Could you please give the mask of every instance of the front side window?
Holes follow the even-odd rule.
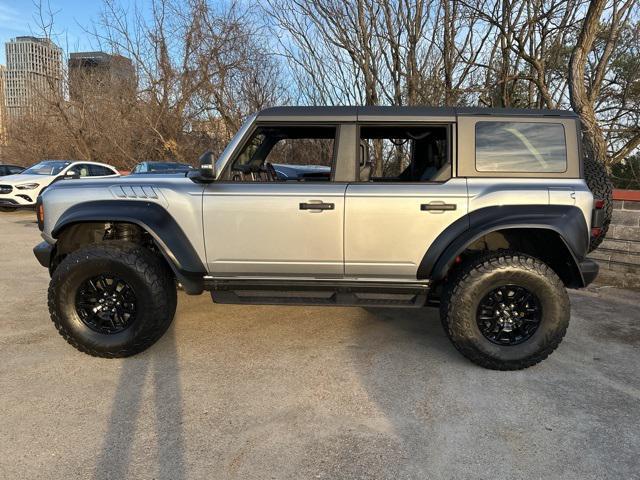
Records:
[[[332,126],[278,126],[276,127],[258,127],[237,157],[233,161],[230,174],[231,181],[284,181],[288,182],[297,181],[330,181],[334,162],[334,147],[336,132],[336,128]]]
[[[475,128],[475,138],[476,170],[480,172],[524,173],[557,173],[566,172],[567,166],[566,142],[562,124],[534,122],[477,122]]]
[[[76,173],[81,177],[86,177],[90,176],[90,166],[87,164],[75,164],[70,170],[74,171]]]

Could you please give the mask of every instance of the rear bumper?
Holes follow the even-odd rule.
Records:
[[[39,263],[45,268],[49,269],[51,264],[51,257],[53,253],[54,246],[46,242],[41,242],[33,248],[33,252]]]
[[[586,259],[581,262],[578,265],[583,281],[583,286],[585,287],[592,283],[598,275],[599,270],[599,266],[594,260]]]

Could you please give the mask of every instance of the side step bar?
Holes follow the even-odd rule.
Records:
[[[294,305],[376,306],[405,307],[419,308],[426,305],[429,289],[428,283],[406,282],[408,283],[388,282],[306,280],[302,281],[288,280],[260,280],[220,279],[206,278],[205,283],[206,289],[211,291],[213,301],[217,303],[232,304],[279,305],[285,304]]]

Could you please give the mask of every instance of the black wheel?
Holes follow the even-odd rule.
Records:
[[[109,242],[89,245],[69,254],[56,268],[49,287],[48,302],[52,320],[60,334],[75,348],[90,355],[109,358],[130,356],[145,350],[159,339],[171,324],[177,305],[176,288],[172,273],[163,261],[149,250],[126,242]]]
[[[613,191],[613,187],[606,170],[603,164],[587,157],[584,162],[584,166],[585,180],[588,186],[595,198],[604,200],[604,218],[601,235],[592,239],[589,247],[589,251],[595,250],[604,240],[610,226],[613,210],[613,201],[612,197]]]
[[[500,370],[516,370],[530,367],[545,359],[560,343],[566,332],[570,316],[570,305],[568,295],[561,280],[550,267],[538,259],[519,253],[507,251],[499,251],[470,260],[460,268],[446,286],[441,303],[441,319],[445,330],[455,347],[466,357],[475,363],[486,368]]]

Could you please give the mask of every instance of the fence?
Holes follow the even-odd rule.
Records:
[[[628,190],[614,190],[614,208],[611,226],[605,240],[597,250],[591,253],[590,257],[596,260],[600,266],[600,273],[596,281],[601,284],[608,284],[632,288],[640,289],[640,191]]]

